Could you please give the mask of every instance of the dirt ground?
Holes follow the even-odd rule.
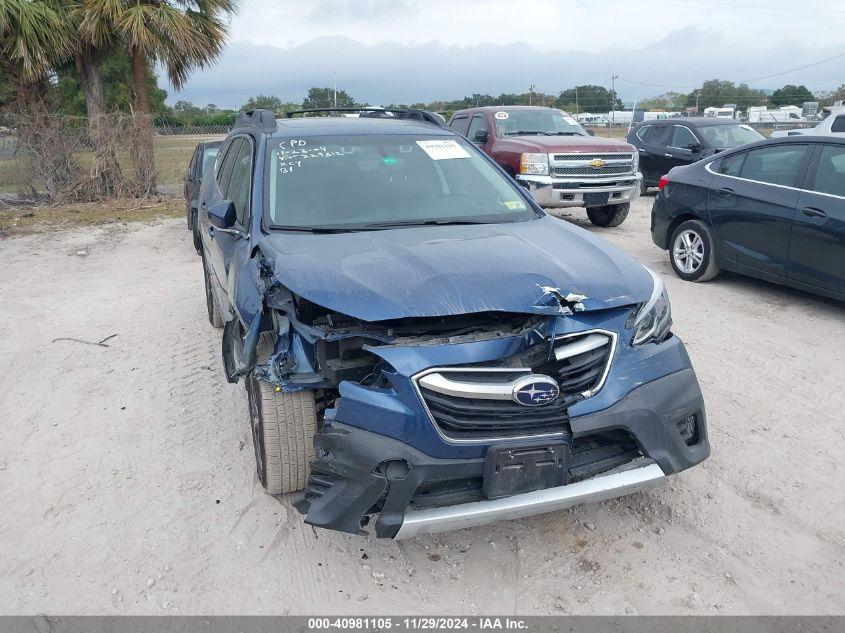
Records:
[[[286,500],[265,496],[255,478],[244,388],[225,382],[219,354],[220,334],[206,321],[200,264],[181,219],[107,226],[0,240],[0,612],[7,614],[483,613],[552,614],[845,614],[845,305],[729,274],[703,285],[683,283],[672,274],[665,254],[651,244],[647,229],[651,198],[644,198],[620,228],[597,231],[665,276],[674,308],[675,332],[685,340],[706,397],[713,454],[704,464],[671,478],[667,487],[614,501],[498,525],[402,542],[382,541],[311,529]],[[563,214],[588,229],[581,210]]]

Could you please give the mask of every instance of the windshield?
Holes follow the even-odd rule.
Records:
[[[557,109],[545,108],[538,108],[534,109],[502,111],[494,113],[494,119],[498,137],[526,135],[588,135],[573,117]]]
[[[765,138],[764,136],[749,126],[744,124],[738,124],[734,125],[724,125],[704,126],[697,128],[697,130],[709,146],[718,149],[725,149],[732,148],[761,140]]]
[[[405,225],[469,223],[490,223],[530,219],[538,216],[514,185],[504,177],[470,144],[460,137],[427,137],[399,135],[370,136],[357,135],[306,137],[273,141],[268,145],[266,191],[268,220],[271,227],[292,229],[363,230]]]

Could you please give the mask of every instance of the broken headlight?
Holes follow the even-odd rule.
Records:
[[[634,313],[628,327],[635,330],[631,345],[640,345],[653,342],[658,343],[663,341],[669,332],[672,322],[670,301],[662,278],[646,267],[653,280],[654,285],[650,299],[639,307]]]

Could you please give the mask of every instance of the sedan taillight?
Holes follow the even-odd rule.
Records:
[[[669,182],[669,180],[668,175],[662,175],[659,181],[658,188],[660,190],[662,190]]]

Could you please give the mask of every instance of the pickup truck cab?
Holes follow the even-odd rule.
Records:
[[[631,203],[640,193],[639,157],[635,148],[623,140],[595,138],[567,113],[555,108],[526,106],[487,106],[456,111],[448,124],[453,130],[465,136],[488,155],[530,192],[535,201],[542,207],[552,208],[584,206],[592,224],[607,227],[619,226],[627,216]]]

